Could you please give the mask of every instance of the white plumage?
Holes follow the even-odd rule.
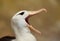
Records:
[[[27,19],[28,17],[29,16],[30,16],[40,12],[44,10],[45,9],[41,9],[41,10],[31,12],[29,11],[24,10],[22,11],[17,12],[12,18],[11,20],[11,24],[16,36],[16,39],[14,40],[11,41],[37,41],[33,34],[31,33],[29,27],[27,26],[31,24],[29,24]],[[36,31],[39,33],[41,32]],[[34,28],[34,30],[35,30],[35,29]]]
[[[26,23],[25,18],[29,15],[27,11],[24,10],[17,13],[17,14],[13,16],[11,22],[13,30],[14,29],[16,37],[16,41],[36,41],[36,39],[31,33],[28,27],[27,26],[27,21]],[[24,12],[24,14],[22,15],[18,15],[21,13]]]

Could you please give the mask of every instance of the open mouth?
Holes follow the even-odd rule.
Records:
[[[25,21],[29,24],[30,24],[28,20],[29,18],[30,17],[39,13],[39,12],[46,11],[46,9],[41,9],[37,11],[29,11],[29,16],[25,18]]]
[[[25,21],[29,24],[30,24],[28,20],[30,16],[29,16],[25,18]]]

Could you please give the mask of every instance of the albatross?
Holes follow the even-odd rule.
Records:
[[[11,20],[11,24],[13,31],[14,29],[15,37],[11,37],[7,36],[1,38],[0,41],[37,41],[37,40],[33,34],[32,35],[31,30],[35,31],[36,33],[41,34],[41,32],[35,28],[30,24],[28,20],[29,18],[30,17],[34,15],[38,14],[43,11],[47,12],[48,11],[44,8],[40,9],[36,11],[31,11],[23,10],[18,12],[14,15],[13,16]]]

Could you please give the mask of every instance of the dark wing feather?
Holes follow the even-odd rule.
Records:
[[[15,39],[15,37],[9,36],[5,36],[1,38],[0,37],[0,41],[10,41],[14,39]]]

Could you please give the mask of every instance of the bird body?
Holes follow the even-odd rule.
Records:
[[[3,41],[4,38],[4,41],[37,41],[35,37],[31,32],[30,29],[31,29],[40,34],[41,34],[41,32],[37,30],[32,26],[30,24],[28,21],[28,19],[29,17],[34,15],[42,11],[46,11],[46,9],[41,9],[37,11],[29,11],[23,10],[18,12],[12,17],[11,22],[12,29],[14,30],[15,36],[14,38],[10,37],[4,37],[0,39],[2,41]]]
[[[31,34],[30,30],[27,25],[28,25],[23,17],[22,17],[18,15],[17,16],[13,16],[12,20],[11,21],[12,29],[13,27],[16,37],[16,41],[36,41],[36,38]],[[25,10],[25,12],[26,12],[26,11]]]

